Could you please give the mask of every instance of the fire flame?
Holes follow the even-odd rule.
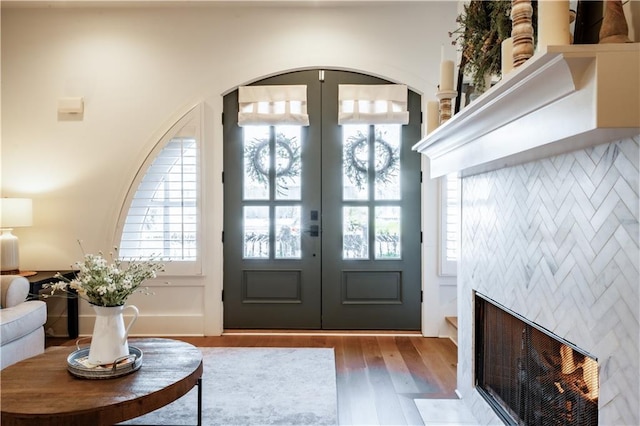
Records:
[[[583,371],[583,378],[589,390],[587,397],[593,400],[597,399],[599,396],[598,370],[597,361],[589,357],[585,357],[585,359],[582,365]]]
[[[574,350],[566,345],[562,345],[560,349],[561,361],[561,370],[563,374],[571,374],[578,368],[582,368],[583,379],[588,391],[585,397],[591,400],[596,400],[599,396],[599,382],[597,361],[585,355],[584,361],[577,365],[574,360]]]
[[[577,367],[575,364],[573,354],[573,349],[563,344],[560,349],[562,373],[565,374],[570,374],[574,372]]]

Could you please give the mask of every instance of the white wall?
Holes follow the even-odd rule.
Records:
[[[219,334],[222,329],[220,294],[222,283],[220,233],[222,229],[222,128],[220,121],[223,94],[245,83],[290,70],[319,67],[356,70],[401,82],[423,95],[423,102],[433,99],[438,79],[441,45],[445,46],[446,56],[453,60],[455,52],[446,33],[455,28],[456,2],[411,2],[328,4],[319,2],[260,5],[200,4],[164,6],[7,7],[2,8],[2,195],[34,198],[34,227],[16,230],[20,241],[22,269],[64,270],[82,256],[75,240],[81,239],[86,252],[107,251],[118,241],[114,233],[122,202],[139,166],[160,136],[190,107],[204,101],[205,143],[203,164],[206,231],[203,236],[203,277],[166,277],[153,284],[156,295],[132,299],[142,310],[135,334]],[[423,334],[438,335],[455,293],[452,281],[437,277],[437,185],[428,179],[424,185],[424,278],[425,296]],[[80,121],[58,120],[57,99],[68,96],[84,96],[86,112]],[[81,333],[91,333],[91,310],[81,303]],[[64,333],[64,319],[55,323],[55,330]]]

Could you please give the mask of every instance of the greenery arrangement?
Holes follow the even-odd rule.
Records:
[[[62,281],[44,286],[51,289],[51,293],[43,296],[48,297],[59,291],[65,292],[71,297],[79,297],[95,305],[109,307],[124,305],[131,294],[138,292],[149,294],[147,289],[139,287],[145,280],[156,277],[156,272],[164,270],[164,265],[153,258],[147,260],[131,261],[125,268],[120,260],[116,259],[110,265],[101,252],[97,255],[91,254],[85,254],[83,262],[75,262],[74,269],[79,270],[74,279],[70,280],[59,273],[54,276]],[[112,260],[115,257],[111,253]]]
[[[460,66],[472,79],[474,86],[481,91],[485,89],[485,75],[499,75],[501,71],[501,44],[504,39],[510,37],[512,25],[510,16],[511,10],[511,0],[492,0],[488,1],[472,0],[469,4],[465,4],[463,12],[455,19],[459,26],[457,30],[449,33],[450,37],[454,38],[452,44],[457,46],[462,52],[462,57]]]

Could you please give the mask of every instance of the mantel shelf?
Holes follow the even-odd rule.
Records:
[[[414,145],[413,149],[430,157],[430,176],[434,178],[455,172],[463,176],[483,172],[552,156],[640,134],[640,43],[622,44],[550,46],[546,51],[539,52],[516,70],[512,72],[449,120]]]

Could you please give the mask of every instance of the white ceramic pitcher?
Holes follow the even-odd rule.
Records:
[[[119,358],[129,355],[129,350],[127,338],[130,328],[137,319],[139,314],[137,307],[133,305],[128,305],[108,307],[92,305],[96,314],[96,318],[89,353],[89,364],[98,365],[110,364]],[[124,309],[129,309],[133,311],[133,317],[125,329],[123,314]]]

